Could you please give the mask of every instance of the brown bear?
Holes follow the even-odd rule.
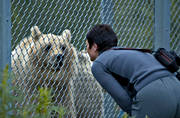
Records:
[[[69,113],[65,116],[75,118],[76,114],[74,105],[74,101],[71,88],[73,88],[72,86],[72,82],[71,78],[73,74],[73,62],[75,58],[75,56],[73,53],[73,49],[69,42],[71,38],[71,34],[69,30],[64,30],[61,35],[48,34],[44,34],[40,32],[39,27],[35,26],[31,28],[31,35],[28,37],[23,39],[16,47],[12,52],[12,69],[15,74],[16,78],[17,77],[13,83],[22,89],[25,94],[26,94],[25,98],[26,100],[26,104],[31,101],[32,103],[32,98],[36,95],[38,88],[43,87],[47,87],[52,89],[53,96],[53,101],[55,104],[59,104],[63,106],[68,109]]]

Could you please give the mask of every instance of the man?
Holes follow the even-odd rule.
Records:
[[[118,40],[116,35],[112,28],[108,25],[104,24],[96,25],[87,33],[86,39],[87,51],[90,57],[91,61],[94,61],[92,67],[92,72],[94,76],[100,84],[114,99],[117,103],[123,110],[129,114],[138,118],[143,118],[147,115],[151,118],[180,118],[180,83],[174,75],[170,72],[154,58],[154,56],[148,53],[138,51],[134,50],[117,50],[116,48]]]

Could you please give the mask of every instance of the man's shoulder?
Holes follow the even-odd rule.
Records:
[[[112,56],[112,54],[113,50],[109,50],[105,51],[99,54],[99,56],[95,59],[99,61],[103,59],[108,59],[106,58]]]

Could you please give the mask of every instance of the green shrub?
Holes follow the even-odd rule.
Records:
[[[29,118],[33,116],[33,118],[50,118],[53,112],[55,114],[60,118],[61,118],[64,116],[65,112],[65,108],[61,107],[58,107],[52,104],[51,99],[51,90],[49,90],[46,88],[40,88],[39,91],[36,104],[31,104],[22,106],[18,105],[17,104],[17,103],[21,103],[23,99],[23,92],[17,89],[16,87],[12,86],[10,81],[13,77],[9,74],[8,70],[8,66],[6,66],[0,76],[1,76],[0,89],[0,117],[3,118]]]

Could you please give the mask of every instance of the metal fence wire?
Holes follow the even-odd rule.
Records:
[[[180,6],[180,1],[178,0],[171,0],[171,5],[170,9],[171,15],[170,19],[171,17],[170,36],[171,41],[170,43],[171,49],[175,50],[178,55],[180,55],[180,29],[179,31],[180,27],[180,9],[179,4]]]
[[[91,71],[91,63],[85,51],[85,38],[88,31],[94,24],[107,23],[111,25],[117,34],[119,40],[118,45],[123,47],[146,48],[153,48],[154,30],[154,4],[155,0],[85,0],[11,0],[11,19],[12,25],[11,29],[12,35],[12,42],[11,40],[12,48],[12,69],[15,74],[15,80],[12,82],[19,87],[25,94],[24,101],[20,104],[27,104],[36,103],[35,96],[37,96],[37,91],[39,87],[47,87],[52,89],[53,100],[52,102],[56,105],[62,106],[70,111],[66,115],[66,117],[79,118],[117,118],[121,110],[110,96],[110,95],[105,92],[93,77]],[[170,36],[171,40],[170,47],[180,55],[180,16],[179,18],[180,10],[179,8],[180,0],[171,0],[171,19]]]

